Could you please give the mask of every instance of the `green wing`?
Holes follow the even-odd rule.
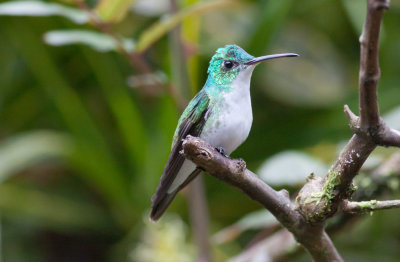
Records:
[[[208,117],[210,109],[210,100],[208,95],[205,91],[201,91],[193,98],[182,114],[179,120],[178,125],[173,138],[172,149],[177,142],[183,139],[189,134],[195,136],[200,135],[202,129]]]
[[[202,90],[193,98],[183,113],[178,123],[177,129],[176,129],[172,145],[172,149],[156,192],[152,199],[152,208],[150,216],[152,220],[157,220],[165,211],[178,191],[186,185],[201,172],[197,168],[178,189],[172,193],[168,193],[168,190],[176,177],[185,159],[180,153],[182,149],[182,141],[187,135],[198,136],[200,135],[211,111],[210,100],[208,94]]]

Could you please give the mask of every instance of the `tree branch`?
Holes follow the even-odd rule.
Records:
[[[400,208],[400,200],[395,200],[379,201],[375,200],[356,202],[344,200],[342,208],[343,212],[355,214],[359,213],[363,213],[387,209]]]
[[[352,196],[353,201],[361,201],[372,198],[378,198],[393,193],[392,190],[390,181],[399,177],[400,175],[400,151],[391,155],[390,158],[377,167],[374,171],[369,172],[369,174],[364,174],[365,178],[362,179],[368,179],[368,183],[359,182],[359,187],[355,195]],[[232,259],[232,261],[238,262],[253,261],[251,260],[262,255],[266,257],[274,255],[271,261],[286,261],[290,258],[292,258],[300,253],[300,247],[291,241],[284,241],[283,243],[279,243],[279,248],[265,244],[275,241],[276,235],[284,234],[288,234],[287,230],[282,229],[273,235],[268,236]],[[346,232],[350,225],[361,219],[365,213],[352,213],[344,212],[337,217],[334,222],[329,224],[326,228],[326,232],[330,235]],[[342,203],[342,206],[341,210],[343,210],[345,203]]]
[[[277,192],[261,180],[253,173],[246,168],[246,163],[241,159],[233,159],[226,157],[221,154],[211,145],[197,137],[193,137],[189,135],[183,141],[183,149],[182,154],[211,175],[237,188],[254,200],[258,202],[271,212],[295,237],[309,252],[315,261],[343,261],[329,237],[324,230],[323,224],[309,224],[290,201],[288,192],[284,190]]]
[[[368,9],[364,28],[359,40],[361,47],[359,81],[359,98],[360,124],[361,128],[365,131],[376,128],[380,125],[379,109],[377,95],[377,82],[380,77],[379,58],[378,59],[379,51],[379,36],[384,10],[389,8],[389,0],[368,0]]]
[[[383,16],[383,11],[389,7],[389,2],[386,0],[368,0],[368,7],[365,25],[360,40],[361,48],[359,82],[359,101],[360,117],[357,117],[346,104],[345,111],[350,120],[350,126],[354,133],[353,137],[349,141],[328,173],[322,180],[314,179],[304,186],[300,192],[297,202],[302,213],[310,222],[322,222],[336,213],[342,201],[350,196],[354,191],[352,184],[352,180],[358,173],[365,161],[377,145],[390,146],[399,146],[400,136],[398,131],[389,128],[379,116],[379,111],[377,95],[377,82],[380,76],[380,72],[378,60],[378,50],[379,34]]]
[[[289,223],[296,224],[299,214],[295,212],[286,191],[277,192],[261,180],[253,173],[246,168],[246,163],[241,159],[234,159],[228,158],[219,153],[214,147],[199,138],[188,135],[183,141],[183,152],[184,156],[192,161],[198,166],[203,168],[213,176],[241,190],[252,199],[260,203],[280,220],[284,221],[285,224]]]
[[[385,133],[384,133],[380,142],[380,145],[385,146],[389,146],[400,147],[400,131],[390,128],[388,128]]]

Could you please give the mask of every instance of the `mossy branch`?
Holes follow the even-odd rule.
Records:
[[[374,200],[357,202],[349,201],[345,200],[344,202],[343,200],[342,208],[343,212],[355,214],[366,213],[381,210],[387,209],[400,208],[400,200],[394,200],[380,201]]]
[[[331,168],[326,176],[321,180],[308,182],[299,193],[298,200],[298,206],[303,215],[311,222],[323,222],[330,217],[335,215],[343,201],[351,196],[354,191],[353,180],[368,157],[377,146],[400,146],[400,132],[389,127],[380,117],[377,95],[377,86],[380,73],[378,58],[378,51],[379,36],[384,10],[389,7],[389,1],[385,0],[368,0],[368,8],[366,20],[362,34],[360,38],[361,53],[360,57],[359,98],[359,106],[360,116],[355,115],[346,104],[344,110],[349,119],[351,128],[354,134],[340,154],[338,158]]]

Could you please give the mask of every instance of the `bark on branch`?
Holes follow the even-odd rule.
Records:
[[[280,191],[276,191],[262,181],[253,173],[246,168],[246,163],[241,159],[233,159],[226,157],[221,154],[211,145],[197,137],[187,136],[183,143],[183,149],[182,154],[211,175],[241,190],[252,199],[258,202],[271,212],[295,237],[309,252],[315,261],[343,261],[326,232],[324,231],[323,224],[316,224],[312,225],[308,223],[296,208],[290,201],[287,190]]]
[[[359,39],[361,48],[359,82],[359,98],[360,120],[360,126],[365,132],[378,127],[380,123],[379,111],[377,95],[377,84],[380,77],[379,58],[379,39],[380,31],[384,10],[389,8],[389,0],[368,0],[368,6],[367,15],[363,31]]]
[[[343,206],[342,208],[343,212],[355,214],[360,213],[364,213],[387,209],[400,208],[400,200],[394,200],[380,201],[374,200],[357,202],[349,201],[345,200],[344,202],[343,200]]]
[[[257,257],[264,256],[266,261],[287,261],[292,259],[299,254],[301,249],[296,243],[293,237],[286,236],[291,233],[284,228],[271,235],[266,235],[265,239],[261,240],[257,243],[247,248],[241,253],[234,257],[228,262],[248,262]],[[353,203],[357,203],[364,207],[369,204],[374,205],[374,201],[363,201],[372,198],[378,198],[389,195],[393,193],[390,180],[397,179],[400,175],[400,151],[391,155],[391,157],[374,170],[369,172],[369,174],[365,174],[363,179],[367,179],[368,183],[359,182],[359,187],[356,193],[353,197]],[[362,213],[357,211],[354,213],[346,212],[346,210],[336,218],[334,222],[330,223],[325,230],[330,236],[342,233],[346,233],[349,226],[360,220],[364,214],[368,214],[370,210],[364,208]],[[347,200],[343,201],[341,210],[343,210]],[[268,229],[262,230],[270,230],[269,225]],[[388,205],[390,202],[386,202]]]
[[[208,172],[213,176],[241,190],[251,198],[260,203],[269,210],[280,220],[284,221],[284,223],[296,224],[300,218],[298,213],[294,211],[294,209],[288,195],[287,191],[283,191],[277,192],[261,180],[253,173],[246,168],[246,163],[241,159],[233,159],[226,157],[221,154],[212,146],[203,140],[202,139],[188,135],[183,142],[183,153],[185,157],[193,161],[194,163]]]

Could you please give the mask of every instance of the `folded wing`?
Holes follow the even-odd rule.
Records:
[[[202,90],[193,98],[183,113],[178,123],[178,126],[175,132],[172,149],[167,163],[164,170],[156,192],[152,199],[150,218],[151,220],[155,221],[159,219],[165,211],[172,201],[177,193],[198,175],[201,171],[198,169],[191,170],[189,175],[185,174],[187,178],[175,189],[171,191],[170,188],[177,176],[177,175],[181,169],[185,159],[180,152],[182,149],[182,141],[187,135],[200,136],[204,126],[211,112],[210,100],[208,94]]]

